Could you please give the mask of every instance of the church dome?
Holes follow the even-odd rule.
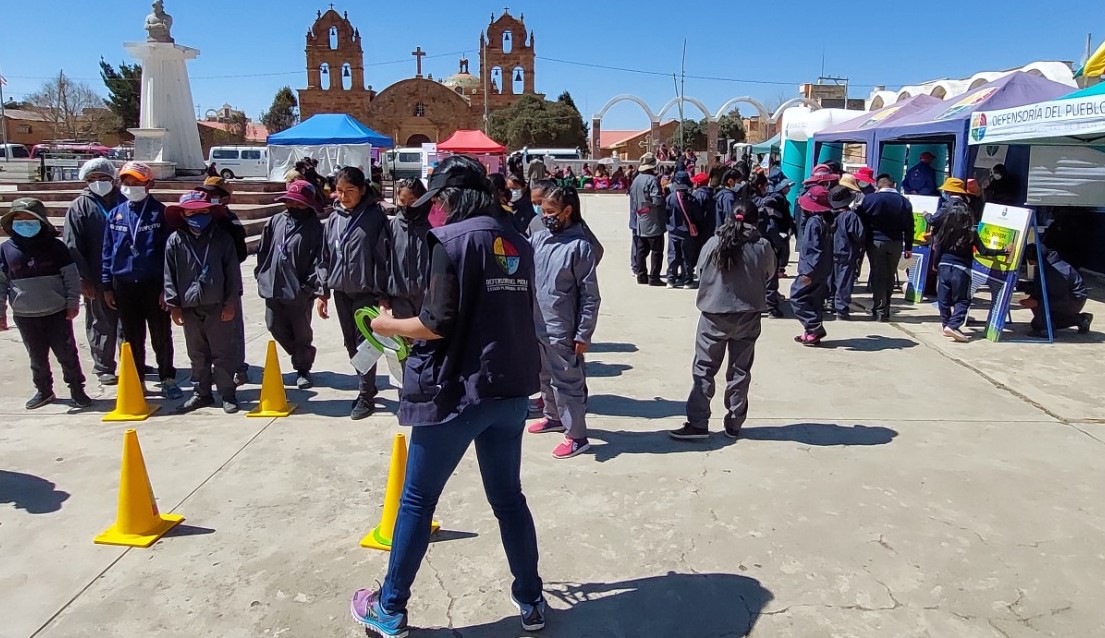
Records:
[[[468,60],[463,58],[460,61],[459,72],[447,78],[443,81],[443,85],[461,94],[469,94],[480,87],[480,81],[478,77],[470,74],[469,69]]]

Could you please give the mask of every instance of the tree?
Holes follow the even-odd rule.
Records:
[[[590,126],[580,113],[569,91],[564,91],[557,99],[558,102],[571,109],[575,114],[580,115],[581,127],[581,134],[584,141],[584,147],[586,147],[587,140],[590,140]]]
[[[244,141],[248,132],[248,121],[244,113],[239,111],[232,111],[231,115],[227,124],[227,133],[237,140]]]
[[[559,101],[548,101],[533,95],[525,95],[509,107],[491,113],[491,137],[513,149],[530,146],[586,149],[587,137],[581,115],[573,104]]]
[[[673,147],[678,147],[682,149],[689,148],[699,150],[707,149],[708,137],[707,124],[704,118],[701,122],[690,119],[684,119],[682,127],[682,139],[680,139],[680,129],[677,125],[668,144]]]
[[[104,100],[98,96],[92,88],[83,82],[73,82],[66,77],[63,72],[59,72],[57,78],[45,82],[37,92],[27,96],[27,100],[31,105],[31,109],[44,117],[53,127],[54,135],[71,139],[85,139],[102,132],[103,118],[97,117],[96,109],[103,111],[106,105]]]
[[[739,109],[735,109],[719,118],[719,139],[723,141],[731,139],[738,143],[742,142],[746,139],[746,135],[742,118]]]
[[[283,86],[275,95],[269,110],[262,114],[261,121],[266,127],[270,134],[278,133],[291,127],[299,120],[298,103],[294,93],[289,86]]]
[[[121,120],[120,129],[138,128],[140,117],[140,96],[142,69],[141,65],[122,63],[117,68],[100,58],[101,77],[109,93],[107,101],[108,108]]]

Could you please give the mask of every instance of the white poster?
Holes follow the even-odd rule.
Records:
[[[976,160],[974,165],[976,169],[984,169],[988,170],[999,164],[1005,164],[1008,152],[1008,145],[998,145],[988,144],[979,146]]]
[[[1094,138],[1105,134],[1105,94],[1077,98],[1055,100],[992,111],[977,112],[972,115],[969,144],[989,144],[1036,139],[1043,140],[1061,138],[1079,137]]]
[[[1030,160],[1027,202],[1032,205],[1077,206],[1092,207],[1105,206],[1105,151],[1098,148],[1069,146],[1032,146]]]

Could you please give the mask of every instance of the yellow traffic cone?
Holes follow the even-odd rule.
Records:
[[[113,526],[94,538],[94,543],[148,548],[174,526],[184,520],[183,516],[172,514],[161,515],[158,510],[144,462],[136,431],[128,428],[124,435],[124,445],[118,503],[117,518]]]
[[[391,551],[392,539],[401,496],[405,481],[405,471],[407,456],[407,449],[404,434],[397,434],[394,439],[385,496],[382,518],[380,524],[362,539],[360,543],[361,547],[387,551]],[[440,524],[435,521],[431,521],[431,533],[437,532],[440,528]]]
[[[247,413],[246,417],[285,417],[291,414],[296,406],[288,402],[286,395],[279,364],[275,341],[269,340],[259,403],[255,409]]]
[[[142,378],[136,368],[130,343],[122,342],[119,362],[120,370],[116,406],[115,410],[103,416],[102,421],[107,422],[119,422],[144,421],[152,414],[157,411],[158,406],[148,404],[145,399]]]

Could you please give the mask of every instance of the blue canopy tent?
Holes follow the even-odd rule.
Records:
[[[940,102],[900,120],[876,126],[873,147],[868,151],[869,162],[880,172],[889,173],[897,178],[902,176],[909,161],[916,161],[921,152],[928,151],[937,157],[934,167],[940,172],[944,163],[941,158],[949,160],[951,175],[964,179],[971,177],[978,148],[968,145],[972,117],[977,111],[1000,109],[1046,100],[1068,93],[1072,87],[1029,73],[1018,71],[978,87],[963,95]],[[1027,168],[1028,155],[1024,148],[1009,148],[1005,164],[1013,174],[1022,174]],[[913,157],[907,161],[906,145]]]
[[[868,163],[871,167],[872,149],[875,144],[875,131],[878,126],[884,126],[911,116],[940,102],[938,98],[926,94],[922,94],[864,114],[858,117],[836,125],[814,135],[814,147],[815,165],[826,161],[842,159],[844,144],[865,144]]]
[[[317,114],[289,129],[269,136],[267,140],[269,147],[269,179],[276,181],[282,181],[286,173],[294,168],[296,162],[306,157],[318,160],[318,171],[325,176],[340,166],[356,166],[368,173],[370,169],[372,148],[390,148],[394,146],[392,139],[369,128],[351,116],[343,114]]]

